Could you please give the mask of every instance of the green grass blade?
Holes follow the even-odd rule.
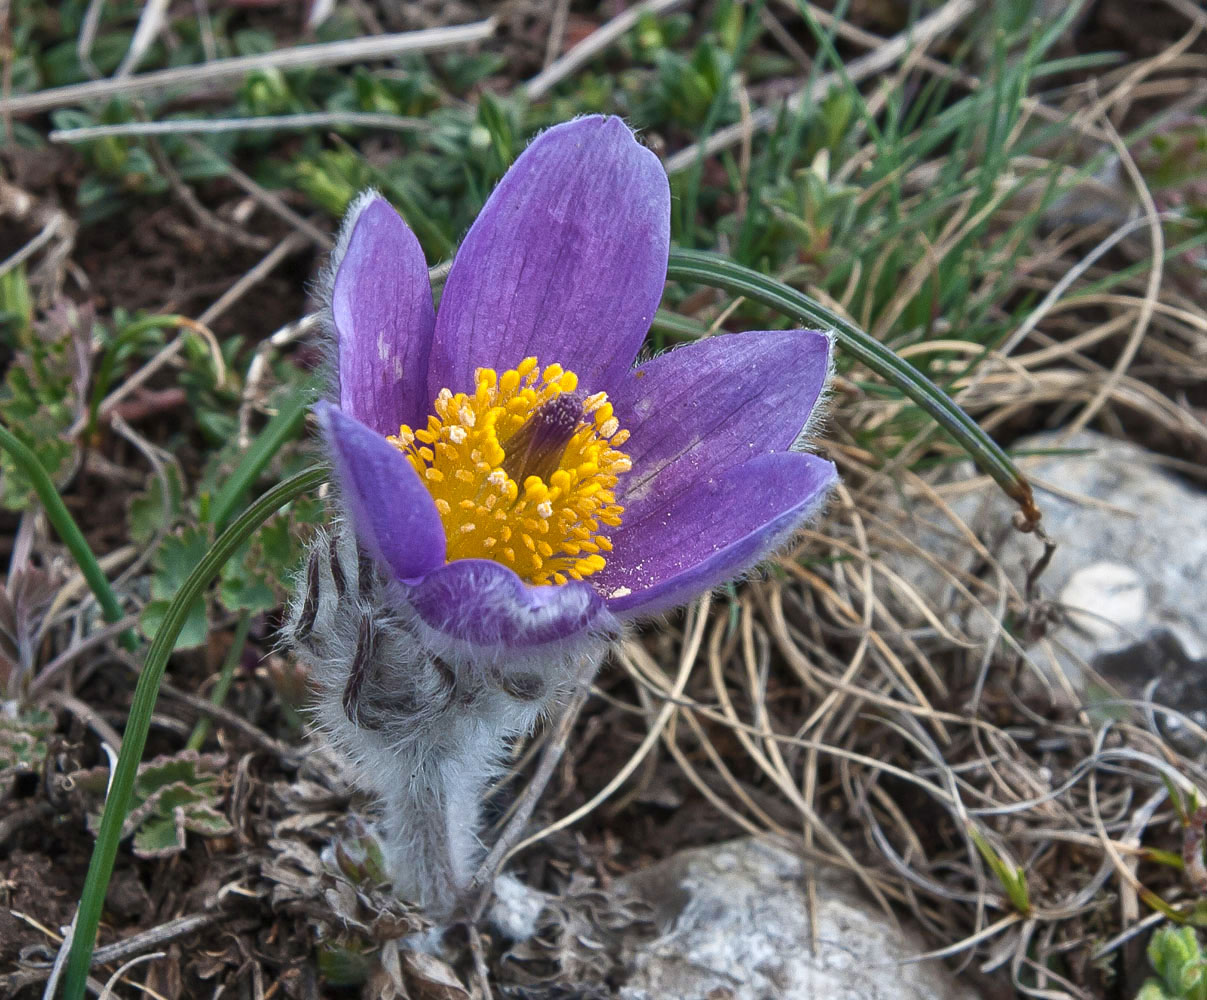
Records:
[[[222,533],[179,590],[151,644],[135,690],[119,757],[113,776],[80,902],[66,971],[64,997],[71,1000],[83,998],[98,926],[139,764],[141,760],[160,683],[178,635],[194,602],[202,596],[225,562],[268,518],[291,500],[317,487],[328,478],[327,469],[316,466],[297,474],[264,494]]]
[[[55,531],[71,553],[96,599],[107,622],[118,621],[123,615],[120,604],[86,539],[63,502],[51,478],[34,453],[5,427],[0,426],[0,444],[31,482]],[[120,641],[124,648],[132,651],[138,647],[138,639],[131,629],[122,634]]]
[[[225,527],[244,495],[248,493],[263,470],[282,447],[296,436],[303,423],[306,411],[317,397],[318,384],[312,381],[291,393],[254,440],[211,504],[209,517],[219,531]]]
[[[760,302],[794,321],[802,319],[834,332],[844,349],[868,368],[882,377],[913,401],[947,431],[965,449],[982,471],[988,474],[1021,509],[1025,531],[1035,529],[1041,517],[1030,484],[1005,453],[969,415],[918,370],[862,330],[809,297],[783,283],[715,254],[674,248],[670,256],[668,279],[707,285]]]
[[[245,608],[240,614],[232,641],[221,667],[219,678],[211,695],[211,702],[216,706],[222,706],[232,684],[235,672],[240,663],[246,644],[252,622],[251,613]],[[210,730],[210,718],[203,715],[197,722],[186,744],[186,750],[200,751]]]

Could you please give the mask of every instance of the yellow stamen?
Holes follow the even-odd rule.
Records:
[[[577,390],[578,376],[554,363],[541,368],[533,356],[501,374],[486,368],[477,369],[475,390],[468,394],[441,390],[433,405],[435,412],[419,430],[405,425],[389,441],[407,456],[434,498],[447,537],[447,559],[486,558],[508,565],[523,579],[534,584],[564,584],[568,579],[580,580],[601,570],[613,545],[603,530],[619,526],[624,508],[615,501],[617,479],[632,467],[621,447],[629,433],[621,429],[604,392],[583,397],[582,415],[558,456],[551,449],[563,447],[561,437],[552,446],[532,431],[543,414],[574,409],[560,402],[537,413],[549,400]],[[508,466],[523,482],[514,481],[505,469],[506,445],[515,441],[517,451]],[[520,447],[544,451],[520,453]],[[529,474],[534,469],[548,475]]]

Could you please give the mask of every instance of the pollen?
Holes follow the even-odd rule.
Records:
[[[531,356],[509,371],[478,368],[473,393],[439,392],[425,426],[414,428],[404,425],[388,440],[406,456],[431,492],[445,529],[448,561],[478,557],[506,564],[528,583],[544,585],[584,579],[602,569],[613,546],[606,532],[620,525],[624,507],[616,502],[617,481],[632,465],[622,448],[629,435],[620,425],[604,392],[581,396],[576,375],[555,363],[543,367]]]

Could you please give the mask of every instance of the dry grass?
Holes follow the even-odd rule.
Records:
[[[1111,720],[1085,709],[1074,681],[1063,675],[1050,633],[1062,610],[1043,596],[1040,540],[1031,567],[1006,566],[951,506],[956,497],[993,488],[984,477],[952,482],[947,463],[913,472],[911,458],[954,451],[937,439],[892,440],[902,404],[859,394],[851,381],[841,385],[822,448],[840,463],[845,481],[824,519],[761,581],[746,583],[733,600],[698,603],[677,630],[627,642],[615,657],[630,683],[626,702],[604,690],[613,706],[641,721],[641,743],[602,790],[531,838],[528,846],[580,820],[611,798],[631,802],[672,767],[736,830],[769,837],[821,864],[848,868],[887,912],[907,910],[957,968],[1006,975],[1020,995],[1048,998],[1097,998],[1120,971],[1142,972],[1144,932],[1172,913],[1190,913],[1202,884],[1179,867],[1203,833],[1185,805],[1205,797],[1207,732],[1166,705],[1118,698]],[[1201,398],[1192,406],[1185,391],[1207,382],[1207,319],[1202,280],[1184,258],[1165,261],[1160,212],[1116,130],[1136,103],[1157,95],[1201,100],[1203,56],[1182,54],[1201,29],[1196,25],[1164,56],[1114,70],[1066,97],[1061,108],[1114,145],[1136,208],[1127,219],[1088,226],[1057,218],[1020,266],[1019,281],[1039,302],[1006,343],[953,383],[956,398],[989,430],[1050,425],[1069,432],[1092,426],[1162,449],[1154,459],[1202,481],[1207,438]],[[904,349],[903,356],[948,351],[954,377],[985,349],[949,335]],[[856,431],[878,428],[881,451],[898,454],[887,466],[855,443]],[[1025,890],[1001,883],[988,856],[1021,873]],[[925,546],[937,532],[962,554],[950,563]],[[1139,266],[1107,292],[1091,287],[1131,263]],[[1189,738],[1172,746],[1162,722],[1175,715]],[[920,257],[915,282],[928,280],[938,253]],[[926,569],[927,588],[911,581],[910,566]],[[1001,216],[1030,210],[1024,195]],[[930,164],[910,179],[922,190]]]

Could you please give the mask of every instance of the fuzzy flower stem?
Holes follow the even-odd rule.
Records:
[[[577,685],[561,712],[556,729],[549,735],[536,770],[517,802],[513,814],[475,875],[469,889],[469,895],[478,894],[469,915],[469,922],[474,925],[480,920],[492,897],[494,881],[513,848],[522,836],[538,801],[562,757],[576,721],[590,694],[590,682],[598,668],[598,662],[585,663]]]
[[[378,832],[389,871],[400,895],[421,904],[433,919],[444,920],[472,905],[469,896],[483,884],[479,866],[484,852],[479,836],[482,802],[515,740],[529,734],[540,717],[571,705],[554,741],[558,755],[606,646],[602,640],[575,647],[574,656],[536,652],[509,660],[483,660],[434,641],[419,619],[360,549],[352,532],[339,525],[331,535],[321,534],[312,545],[285,636],[310,669],[317,686],[316,721],[353,767],[361,784],[380,798]],[[556,762],[556,755],[542,762],[535,783],[489,862],[492,872],[531,814],[532,803]]]

